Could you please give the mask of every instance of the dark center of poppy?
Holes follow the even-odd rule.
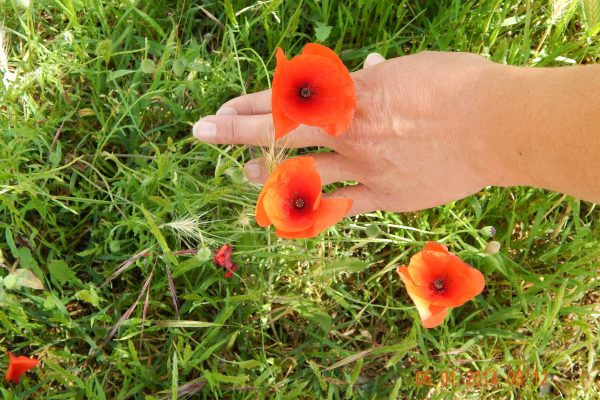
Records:
[[[295,191],[291,197],[289,199],[289,207],[295,209],[295,210],[304,212],[305,210],[307,205],[307,201],[299,192]]]
[[[311,91],[309,87],[305,86],[299,89],[299,95],[304,99],[306,99],[310,98],[311,94]]]
[[[434,292],[440,294],[446,292],[447,287],[447,283],[445,278],[439,278],[435,280],[434,280],[432,284],[432,288]]]

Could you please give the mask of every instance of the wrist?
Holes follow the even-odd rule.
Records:
[[[531,143],[532,138],[523,130],[531,116],[527,112],[527,94],[531,91],[529,80],[530,68],[510,66],[489,62],[484,69],[474,84],[473,107],[471,126],[473,141],[477,144],[479,168],[482,174],[486,186],[516,186],[520,185],[537,186],[530,169],[530,159],[527,158],[535,147],[535,143]]]

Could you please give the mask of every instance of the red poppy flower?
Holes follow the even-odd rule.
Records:
[[[25,356],[21,356],[15,357],[11,352],[7,352],[9,359],[9,364],[5,379],[7,382],[12,380],[14,384],[18,384],[21,376],[30,369],[34,368],[39,364],[39,360],[31,358]]]
[[[288,61],[282,49],[278,48],[276,54],[277,64],[274,73],[272,91],[272,110],[275,132],[275,139],[279,139],[301,124],[322,127],[329,135],[337,136],[343,133],[348,127],[352,119],[356,104],[354,85],[348,70],[333,51],[322,45],[310,43],[305,46],[301,54]]]
[[[238,267],[238,264],[232,262],[231,258],[233,247],[228,244],[224,244],[218,251],[212,261],[219,266],[223,267],[226,271],[224,276],[227,278],[233,277],[233,273],[237,271]]]
[[[401,266],[396,269],[398,273],[406,286],[407,291],[417,308],[425,328],[432,328],[442,324],[448,312],[448,308],[460,306],[481,293],[485,285],[485,281],[481,272],[465,263],[457,256],[448,252],[448,248],[438,243],[430,242],[425,245],[423,250],[412,257],[408,267]]]
[[[256,208],[256,219],[258,224],[263,227],[273,224],[279,237],[288,238],[307,238],[315,236],[324,230],[334,225],[344,217],[352,205],[352,199],[325,199],[321,197],[321,179],[316,170],[316,162],[312,157],[306,156],[289,159],[280,164],[266,182],[259,196]]]

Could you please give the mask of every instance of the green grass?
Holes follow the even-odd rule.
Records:
[[[0,84],[0,243],[3,283],[0,287],[0,350],[42,357],[41,366],[28,373],[17,387],[3,383],[0,390],[5,399],[174,399],[191,393],[193,398],[270,399],[354,398],[359,399],[538,399],[539,380],[532,372],[549,374],[549,398],[598,399],[600,212],[596,205],[532,188],[489,188],[470,198],[437,209],[405,214],[377,212],[346,220],[316,239],[296,241],[278,240],[271,231],[257,227],[252,213],[259,188],[244,181],[242,164],[251,157],[246,147],[202,145],[191,139],[191,124],[231,97],[268,88],[277,45],[293,55],[316,38],[338,51],[350,69],[357,69],[369,51],[393,57],[425,50],[471,51],[506,64],[542,66],[600,62],[600,49],[592,1],[576,2],[556,15],[551,3],[541,1],[455,0],[334,2],[326,0],[243,2],[35,0],[0,1],[0,23],[5,27],[9,68],[18,76],[7,90]],[[484,273],[488,282],[483,294],[453,312],[444,325],[431,331],[421,328],[416,310],[394,271],[428,240],[440,241]],[[209,260],[223,243],[233,243],[240,270],[230,281]],[[478,229],[495,225],[501,248],[499,254],[485,254],[486,239]],[[14,286],[15,276],[23,284],[26,276],[9,272],[18,269],[29,270],[43,282],[44,290]],[[466,385],[478,370],[499,382],[485,386]],[[443,372],[455,374],[455,383],[442,387]],[[416,384],[427,370],[434,386]],[[514,370],[527,372],[518,388]],[[170,289],[169,274],[175,288],[177,309]]]

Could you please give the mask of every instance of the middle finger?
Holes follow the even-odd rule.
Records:
[[[240,144],[264,146],[270,146],[274,144],[277,147],[296,148],[318,146],[334,148],[335,141],[320,128],[301,125],[283,138],[274,142],[274,131],[272,114],[264,114],[262,115],[214,115],[203,118],[194,125],[193,130],[194,136],[202,141],[214,144]]]

